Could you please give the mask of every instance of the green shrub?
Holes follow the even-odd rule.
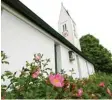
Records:
[[[18,72],[13,73],[9,71],[5,71],[3,75],[2,74],[1,79],[3,79],[3,81],[7,81],[8,78],[10,80],[10,84],[8,85],[1,85],[1,94],[2,98],[9,99],[100,99],[100,98],[104,99],[108,99],[112,98],[112,74],[101,73],[101,72],[95,74],[90,76],[87,80],[87,78],[81,79],[73,79],[72,74],[69,76],[68,75],[63,73],[64,71],[62,73],[54,74],[52,71],[52,69],[46,67],[50,61],[50,59],[43,59],[43,55],[39,54],[35,54],[34,57],[33,61],[31,63],[27,62],[26,61],[26,66],[22,68],[21,73],[18,77],[16,74]],[[72,71],[70,72],[72,73]]]

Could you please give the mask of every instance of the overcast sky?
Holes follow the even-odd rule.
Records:
[[[61,7],[61,2],[63,2],[63,4],[65,7],[69,12],[71,16],[76,23],[77,25],[77,29],[79,37],[80,37],[88,33],[92,34],[93,35],[100,40],[100,43],[105,47],[112,52],[112,0],[19,0],[21,1],[29,8],[34,12],[46,22],[52,27],[56,30],[58,31],[58,23],[59,15]]]

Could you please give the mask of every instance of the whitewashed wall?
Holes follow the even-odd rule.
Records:
[[[80,42],[78,37],[77,26],[73,20],[71,20],[72,30],[72,31],[74,38],[73,38],[75,46],[76,47],[81,51],[81,49]]]
[[[84,59],[80,56],[79,55],[79,59],[81,71],[81,78],[89,77],[88,76],[88,71],[86,63],[86,60]]]
[[[91,75],[95,73],[95,72],[93,64],[92,64],[88,62],[87,65],[88,63],[89,75]]]
[[[21,20],[16,17],[10,13],[5,10],[3,10],[1,18],[1,34],[2,32],[1,39],[1,48],[8,56],[9,57],[8,60],[10,63],[9,65],[2,65],[2,73],[5,70],[9,70],[14,71],[19,70],[25,65],[25,61],[32,61],[33,55],[35,53],[42,53],[44,54],[44,58],[50,58],[51,60],[50,64],[49,62],[49,67],[53,68],[53,70],[55,70],[54,53],[54,41],[53,41],[49,38],[43,34],[41,33],[37,30]]]
[[[2,11],[1,22],[1,34],[2,32],[1,38],[2,36],[1,40],[2,44],[1,43],[1,48],[8,56],[9,57],[8,60],[10,63],[10,65],[2,65],[2,73],[6,70],[16,71],[21,69],[25,64],[25,61],[32,61],[33,55],[35,53],[42,53],[44,54],[44,58],[50,58],[51,60],[50,64],[49,62],[49,67],[53,69],[54,73],[55,71],[55,64],[54,49],[54,45],[57,41],[59,45],[57,48],[57,60],[58,72],[60,69],[64,69],[70,76],[69,70],[74,69],[76,74],[73,75],[74,78],[80,78],[79,75],[79,69],[76,56],[75,56],[75,60],[72,62],[69,61],[69,57],[68,52],[70,49],[69,49],[57,40],[51,37],[46,36],[49,35],[46,33],[47,35],[43,34],[42,31],[39,30],[35,28],[23,21],[18,18],[12,14],[5,10]],[[79,62],[81,70],[81,73],[82,77],[88,77],[88,73],[86,64],[86,60],[79,56]],[[90,63],[88,61],[89,72],[90,74],[94,73],[94,66]],[[76,55],[76,53],[74,54]]]
[[[61,59],[62,69],[64,69],[68,75],[72,75],[71,74],[69,70],[71,70],[73,68],[76,74],[73,74],[74,79],[75,78],[79,78],[79,73],[77,64],[76,60],[75,60],[71,62],[69,60],[69,54],[68,53],[69,49],[68,49],[63,46],[60,47],[61,51]]]
[[[70,71],[73,67],[75,73],[77,73],[72,76],[75,78],[88,78],[89,76],[90,75],[94,73],[94,67],[90,62],[89,64],[88,60],[86,65],[86,60],[77,54],[75,52],[75,60],[71,62],[69,60],[69,54],[68,53],[70,49],[65,48],[64,46],[60,46],[60,54],[59,58],[56,59],[62,58],[60,60],[61,64],[61,68],[58,69],[64,69],[68,75],[71,75],[69,69]],[[76,55],[78,55],[78,58],[77,60]],[[79,58],[79,63],[78,65],[78,60]],[[87,65],[88,63],[88,67]]]

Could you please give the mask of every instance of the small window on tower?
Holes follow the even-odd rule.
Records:
[[[63,32],[67,30],[67,27],[65,23],[63,26]]]
[[[67,30],[66,23],[65,25],[65,30]]]
[[[64,24],[63,26],[63,33],[64,31]]]

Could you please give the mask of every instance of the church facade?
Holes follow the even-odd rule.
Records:
[[[11,63],[8,65],[2,65],[2,69],[1,67],[2,72],[7,71],[5,70],[17,71],[21,69],[25,64],[26,61],[32,61],[33,54],[38,53],[42,53],[44,56],[44,58],[50,58],[51,62],[49,63],[48,67],[53,69],[54,72],[60,72],[62,68],[63,69],[65,70],[68,75],[69,73],[70,75],[69,70],[74,69],[75,74],[72,76],[75,78],[82,78],[87,77],[95,72],[94,69],[94,65],[86,56],[85,57],[81,51],[80,43],[78,37],[78,35],[76,29],[76,24],[71,17],[68,12],[64,7],[63,5],[62,5],[59,18],[58,25],[59,32],[56,31],[39,17],[33,12],[18,0],[1,0],[1,48],[8,56],[8,61]]]

